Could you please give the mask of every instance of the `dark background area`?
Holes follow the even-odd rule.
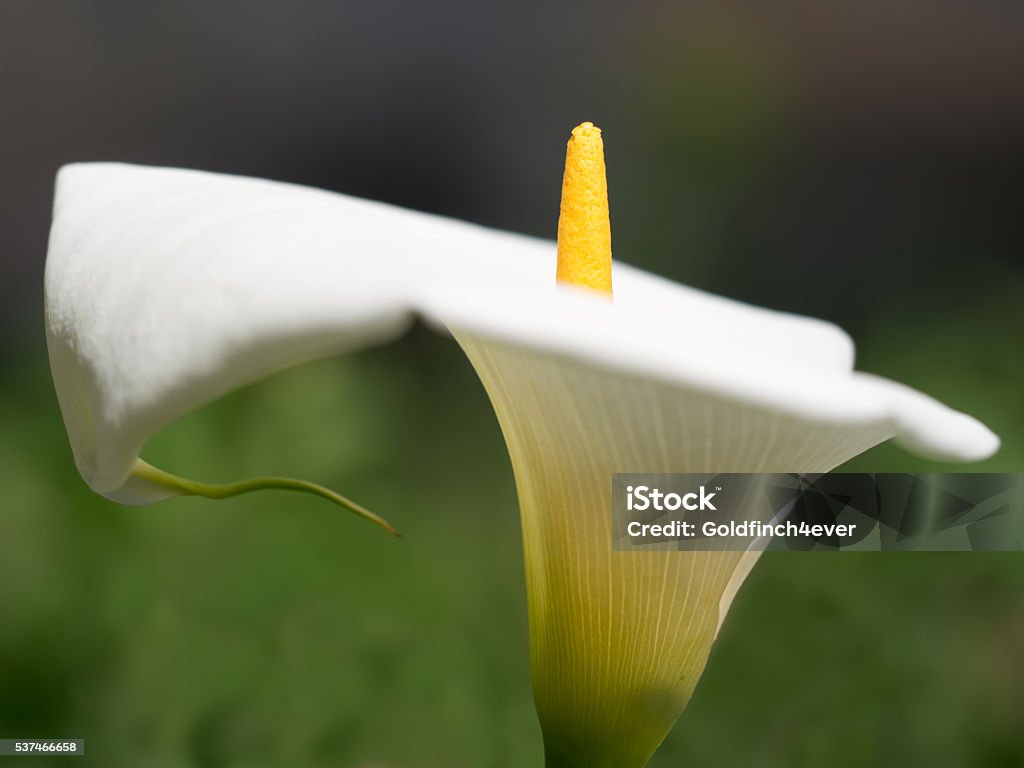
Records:
[[[1020,471],[1024,465],[1024,264],[1019,190],[1024,160],[1024,6],[1010,2],[834,2],[545,3],[253,1],[156,3],[12,0],[0,5],[0,735],[86,738],[89,765],[159,768],[231,766],[539,766],[539,733],[530,702],[524,602],[514,487],[498,428],[473,373],[451,341],[419,329],[393,346],[291,370],[193,414],[158,437],[145,454],[161,467],[209,480],[289,472],[333,485],[393,520],[408,535],[399,544],[315,501],[267,494],[216,504],[185,500],[131,510],[92,496],[75,473],[49,378],[42,327],[42,279],[54,173],[63,162],[102,159],[201,168],[305,183],[541,236],[554,236],[565,140],[573,124],[591,119],[605,130],[615,258],[742,300],[833,319],[857,339],[860,367],[910,384],[982,419],[1004,437],[1004,449],[978,471]],[[739,597],[694,700],[652,765],[854,765],[1011,766],[1024,764],[1024,565],[1016,555],[802,555],[766,556]],[[882,445],[849,464],[862,471],[949,470]]]

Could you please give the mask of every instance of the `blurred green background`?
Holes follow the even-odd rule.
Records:
[[[575,123],[589,118],[605,128],[616,257],[718,293],[837,321],[855,335],[861,368],[909,383],[985,421],[1005,439],[1001,453],[970,470],[1015,472],[1024,469],[1024,275],[1017,185],[1024,163],[1022,8],[1008,3],[796,3],[656,3],[628,10],[611,3],[545,4],[255,2],[150,4],[41,1],[0,5],[0,168],[0,706],[0,737],[85,737],[89,754],[73,765],[157,768],[540,766],[540,735],[530,700],[524,589],[514,487],[500,434],[481,387],[453,342],[419,328],[395,345],[288,371],[192,414],[154,439],[144,456],[171,471],[214,481],[270,472],[327,483],[389,518],[406,534],[400,542],[316,499],[268,493],[216,503],[183,499],[129,509],[91,495],[75,472],[49,378],[41,326],[41,279],[53,173],[64,161],[102,159],[184,165],[309,183],[543,236],[554,234],[565,135]],[[651,766],[1024,766],[1024,561],[1014,554],[780,555],[765,556],[741,592],[690,706]],[[850,462],[855,471],[948,470],[884,445]],[[70,759],[35,758],[33,765],[65,765]]]

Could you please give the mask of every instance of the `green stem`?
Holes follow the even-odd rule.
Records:
[[[132,474],[153,483],[176,491],[184,495],[190,495],[213,499],[222,499],[262,490],[283,490],[307,493],[321,497],[381,527],[394,536],[401,537],[400,533],[386,520],[353,501],[323,486],[307,481],[282,477],[258,477],[230,483],[218,484],[203,483],[177,476],[159,469],[138,458]]]

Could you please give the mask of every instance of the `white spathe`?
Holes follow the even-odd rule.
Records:
[[[69,165],[60,171],[46,272],[46,328],[54,380],[77,465],[92,489],[122,503],[149,503],[174,492],[132,471],[147,439],[179,416],[233,389],[301,361],[381,343],[402,333],[416,317],[454,334],[475,366],[495,406],[512,458],[522,510],[535,692],[550,765],[642,765],[685,706],[735,592],[756,558],[736,553],[627,553],[610,551],[610,474],[628,471],[757,471],[824,472],[889,437],[931,458],[959,461],[982,459],[998,448],[997,437],[979,422],[903,385],[853,371],[853,343],[840,329],[822,321],[765,310],[707,294],[616,263],[613,300],[591,291],[555,286],[555,244],[310,188],[203,172],[101,163]]]
[[[855,430],[870,425],[912,449],[941,459],[972,460],[992,454],[999,441],[984,425],[900,385],[852,371],[853,344],[841,330],[825,322],[760,309],[694,290],[617,263],[614,303],[590,292],[554,286],[554,244],[329,192],[275,182],[201,172],[104,163],[66,165],[59,173],[45,280],[47,337],[56,387],[78,468],[95,491],[117,499],[146,440],[163,426],[209,400],[293,363],[384,342],[402,333],[417,314],[429,323],[554,354],[563,363],[628,372],[673,386],[689,398],[708,395]],[[138,486],[139,501],[151,501],[167,492],[158,485],[152,499]]]

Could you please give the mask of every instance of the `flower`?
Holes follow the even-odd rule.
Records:
[[[591,289],[554,284],[555,244],[310,188],[196,171],[101,163],[68,165],[59,171],[45,283],[46,331],[54,381],[78,470],[95,491],[122,503],[149,503],[186,492],[217,497],[275,485],[320,493],[384,524],[378,517],[318,486],[276,478],[212,487],[154,469],[138,457],[149,437],[186,412],[283,367],[392,340],[417,319],[453,334],[469,356],[490,396],[509,447],[522,511],[534,689],[549,766],[639,766],[645,763],[687,703],[735,593],[757,555],[731,552],[652,553],[612,552],[609,477],[614,472],[823,472],[890,437],[910,449],[943,460],[983,459],[998,447],[998,439],[976,420],[896,383],[852,371],[853,345],[841,330],[824,322],[756,308],[694,290],[617,262],[613,269],[614,301]]]

